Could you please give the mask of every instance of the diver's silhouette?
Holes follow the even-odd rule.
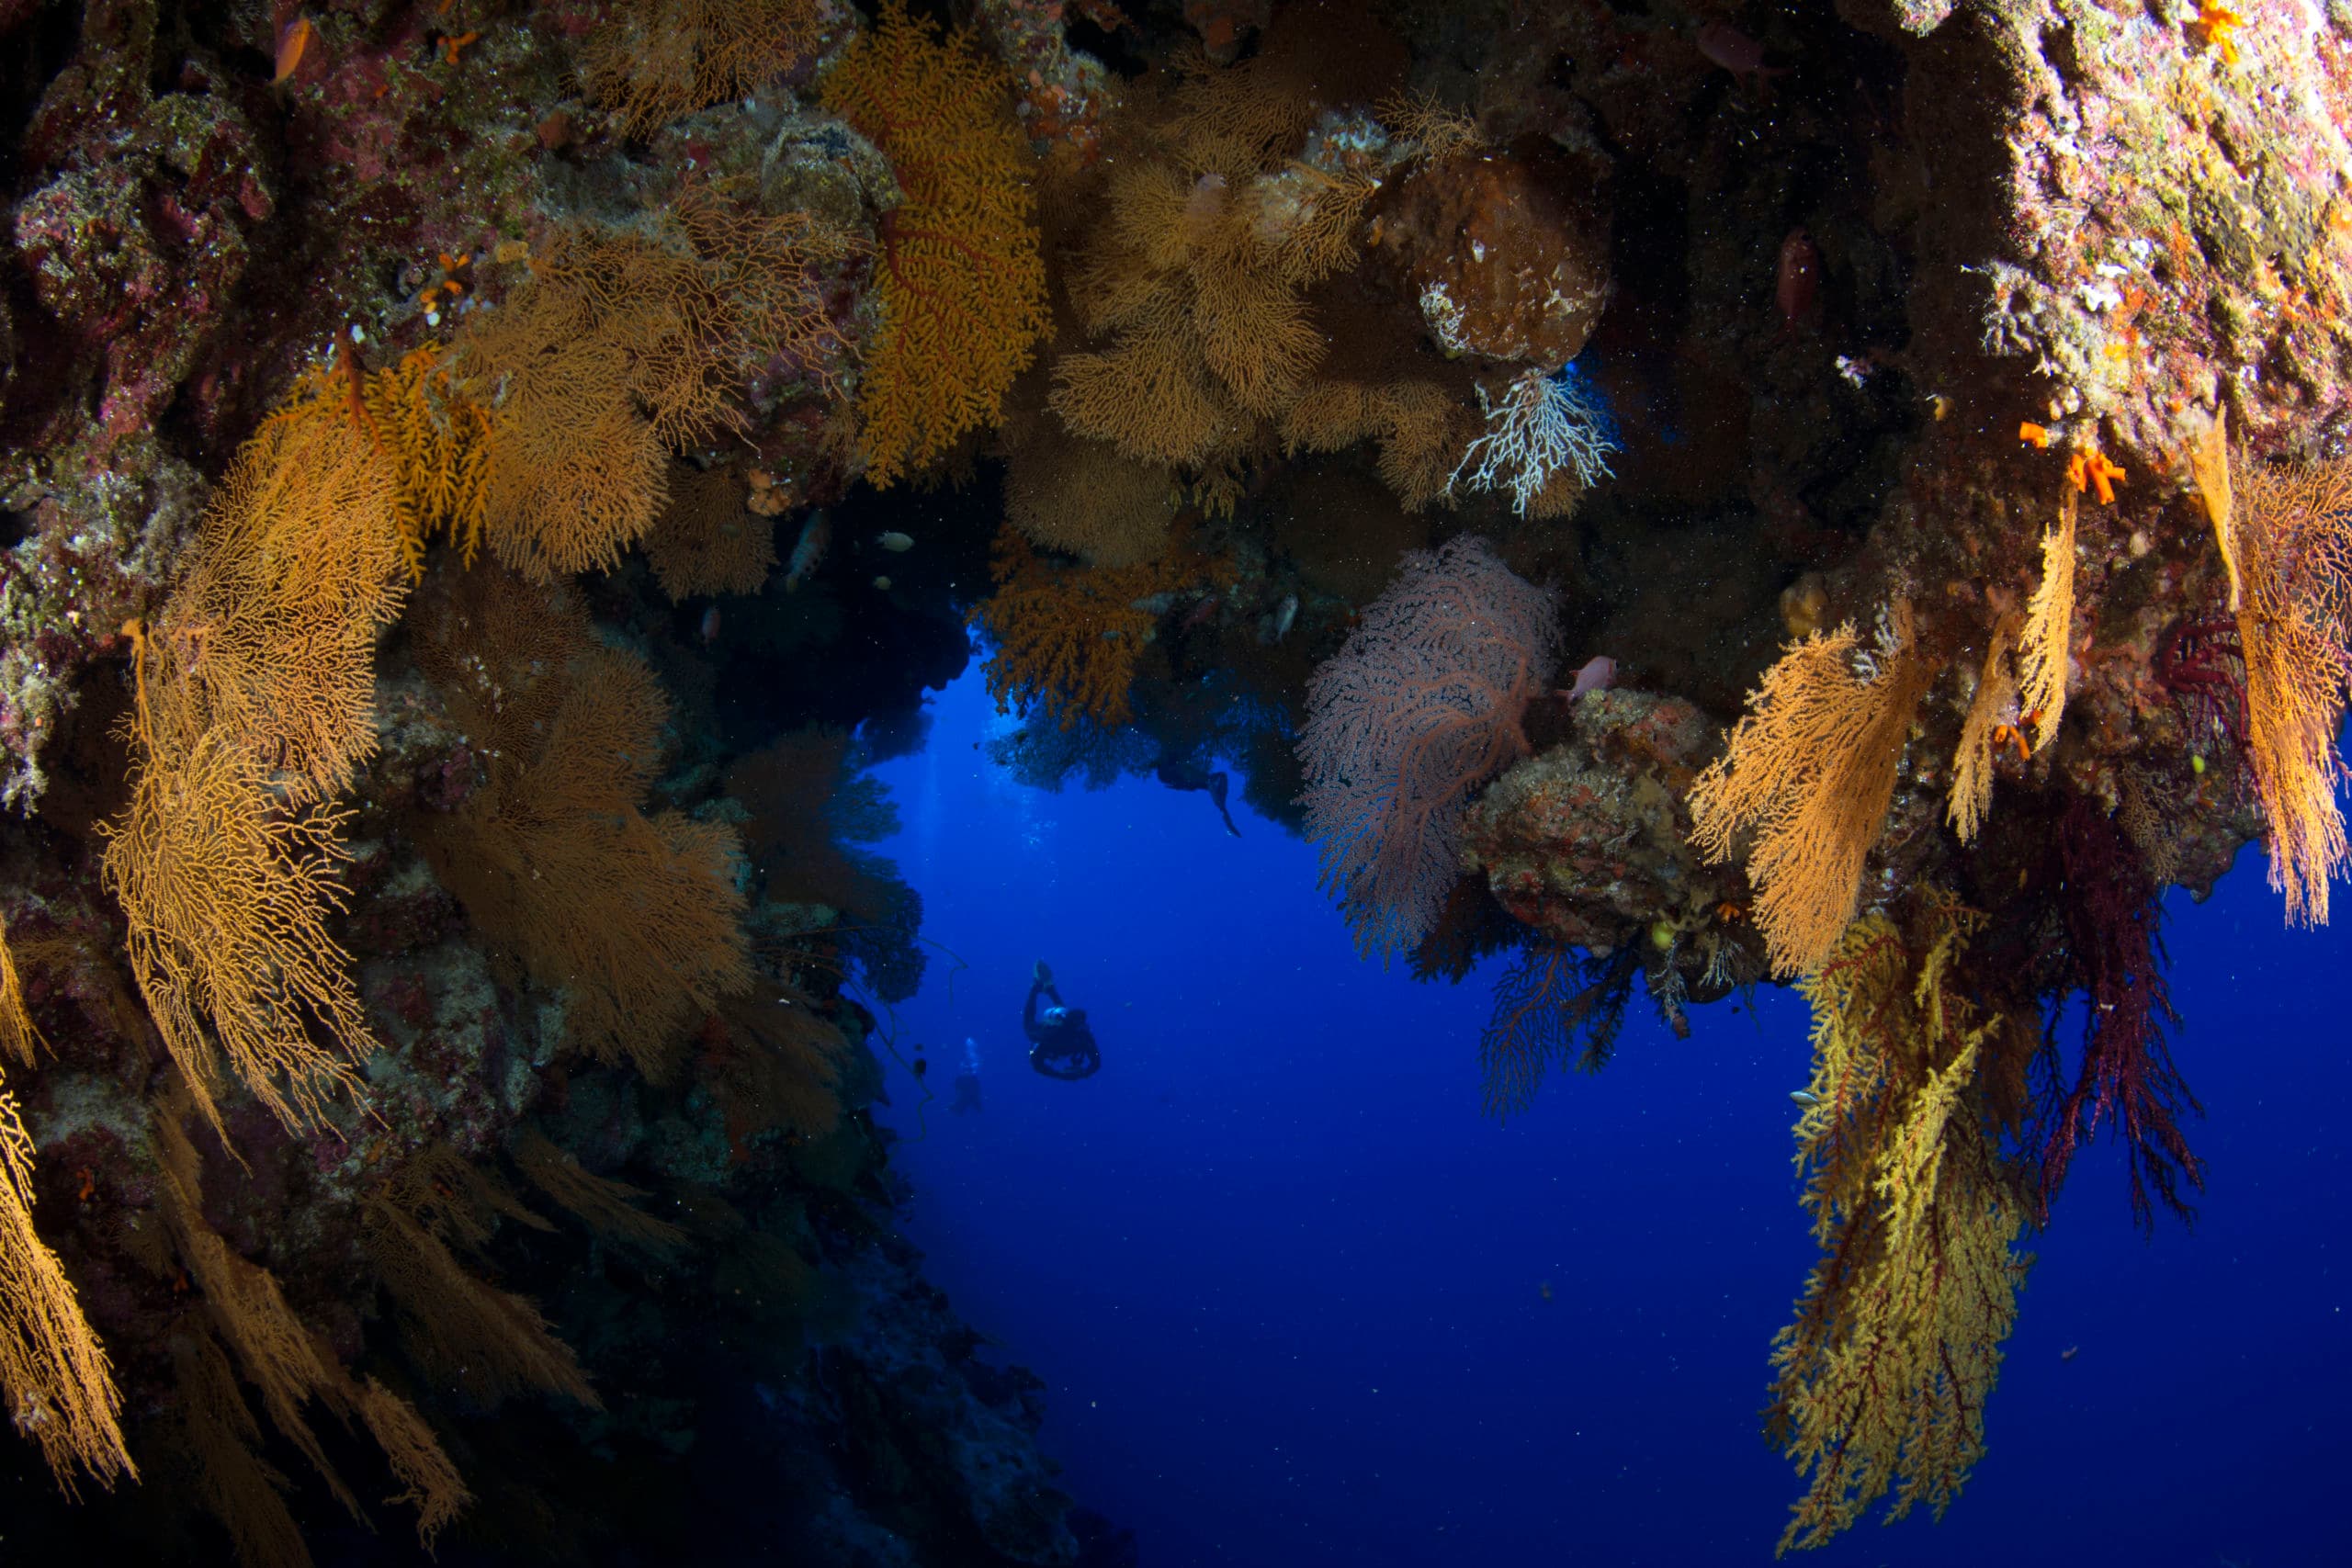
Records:
[[[1035,966],[1032,985],[1023,1007],[1023,1032],[1031,1043],[1030,1066],[1042,1076],[1073,1081],[1091,1076],[1101,1068],[1101,1055],[1083,1010],[1063,1005],[1048,966],[1041,960]],[[1052,1005],[1040,1011],[1037,1004],[1041,995],[1050,998]]]
[[[1229,836],[1240,836],[1227,808],[1228,777],[1223,771],[1212,771],[1196,760],[1164,755],[1155,767],[1155,775],[1163,784],[1172,789],[1207,792],[1218,811]]]

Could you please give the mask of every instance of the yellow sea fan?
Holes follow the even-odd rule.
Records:
[[[2039,1043],[2035,1021],[1978,1006],[1960,964],[1984,918],[1933,892],[1909,933],[1878,912],[1855,920],[1802,989],[1814,1009],[1814,1072],[1796,1131],[1796,1161],[1821,1258],[1809,1278],[1793,1322],[1776,1337],[1767,1431],[1807,1476],[1777,1551],[1823,1545],[1893,1487],[1889,1522],[1923,1502],[1940,1517],[1984,1451],[1984,1416],[2030,1258],[2014,1250],[2026,1216],[2018,1177],[2003,1161],[1987,1083],[2011,1078]]]
[[[2039,752],[2054,737],[2064,711],[2070,672],[2076,554],[2078,493],[2069,489],[2063,493],[2058,524],[2045,535],[2041,544],[2042,579],[2027,607],[2025,625],[2019,636],[2019,682],[2026,722],[2034,730],[2033,750]]]

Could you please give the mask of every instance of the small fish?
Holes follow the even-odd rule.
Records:
[[[2062,1362],[2074,1360],[2079,1353],[2081,1348],[2077,1345],[2068,1347],[2060,1353],[2060,1359]]]
[[[285,83],[298,69],[307,49],[316,36],[316,28],[307,17],[299,16],[280,28],[277,42],[273,85]]]
[[[1806,1089],[1790,1092],[1789,1099],[1798,1106],[1809,1109],[1819,1105],[1821,1101],[1817,1095]]]
[[[1286,595],[1272,615],[1260,626],[1259,639],[1261,646],[1271,646],[1281,642],[1295,623],[1298,610],[1298,600],[1295,594]]]
[[[1616,662],[1609,656],[1597,656],[1581,666],[1566,696],[1571,704],[1590,692],[1607,689],[1613,686],[1616,673]]]
[[[1786,73],[1786,68],[1766,66],[1764,46],[1727,22],[1715,21],[1700,28],[1693,39],[1701,53],[1708,60],[1739,78],[1763,79]]]
[[[877,592],[887,592],[890,591],[893,585],[892,581],[888,576],[876,574],[872,581],[872,586]]]
[[[823,511],[812,511],[805,520],[788,560],[786,585],[787,592],[796,592],[797,587],[821,562],[830,539],[830,525]]]
[[[707,608],[701,621],[699,633],[702,643],[706,646],[713,644],[719,635],[721,620],[719,607],[714,604]]]
[[[885,550],[893,553],[904,553],[911,548],[915,542],[911,536],[902,532],[893,530],[885,532],[878,536],[877,542]]]

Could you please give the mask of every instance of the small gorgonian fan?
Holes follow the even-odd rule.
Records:
[[[1308,719],[1298,748],[1306,780],[1307,834],[1321,847],[1323,886],[1338,894],[1361,953],[1388,958],[1415,945],[1434,929],[1448,890],[1458,877],[1462,817],[1472,792],[1529,750],[1521,721],[1527,701],[1544,689],[1555,668],[1557,623],[1553,594],[1512,574],[1482,538],[1466,535],[1432,552],[1408,552],[1395,582],[1362,612],[1359,625],[1339,654],[1317,669],[1307,685]]]

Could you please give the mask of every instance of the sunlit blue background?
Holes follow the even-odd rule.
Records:
[[[900,1054],[928,1049],[932,1100],[901,1066],[889,1069],[899,1167],[914,1183],[906,1225],[960,1314],[1050,1385],[1046,1442],[1077,1497],[1138,1532],[1144,1567],[1767,1562],[1798,1479],[1758,1434],[1771,1335],[1788,1316],[1812,1257],[1793,1180],[1788,1093],[1808,1076],[1804,1007],[1786,992],[1697,1010],[1691,1039],[1674,1041],[1637,998],[1617,1059],[1603,1075],[1550,1081],[1532,1112],[1503,1127],[1480,1116],[1476,1047],[1492,971],[1453,989],[1361,963],[1317,881],[1314,852],[1231,800],[1243,837],[1227,838],[1206,797],[1134,781],[1098,794],[1024,791],[989,763],[981,742],[1002,725],[972,676],[940,697],[929,749],[882,766],[906,819],[888,852],[926,900],[925,931],[969,966],[935,954],[924,991],[897,1013]],[[2253,849],[2206,907],[2177,903],[2169,931],[2181,1065],[2208,1114],[2189,1131],[2211,1174],[2197,1228],[2134,1232],[2113,1146],[2079,1160],[2032,1273],[1989,1420],[1990,1452],[1943,1524],[1862,1525],[1810,1561],[1825,1565],[2114,1562],[2266,1568],[2352,1562],[2344,1219],[2352,1187],[2342,1144],[2352,1065],[2338,1011],[2352,932],[2289,933]],[[1018,1019],[1032,962],[1042,956],[1096,1024],[1107,1065],[1091,1081],[1054,1083],[1026,1071]],[[947,1080],[967,1034],[979,1043],[986,1112],[948,1115]]]

